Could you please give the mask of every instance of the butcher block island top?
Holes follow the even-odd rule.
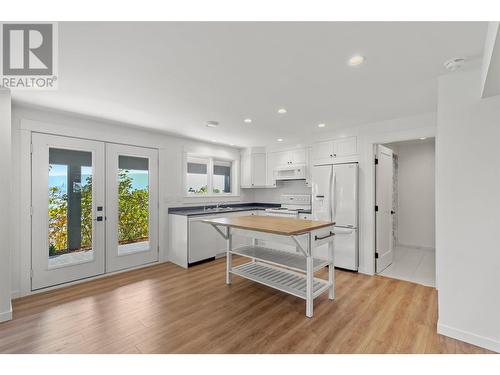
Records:
[[[327,221],[307,220],[281,217],[265,216],[257,216],[247,215],[249,216],[231,217],[226,217],[204,220],[202,221],[209,224],[263,232],[287,236],[292,236],[304,234],[322,228],[333,226],[335,224]]]

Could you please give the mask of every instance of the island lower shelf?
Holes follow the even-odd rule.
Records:
[[[261,246],[250,246],[244,246],[231,250],[231,254],[238,255],[252,259],[253,259],[287,268],[291,270],[307,273],[306,259],[303,255],[290,253],[285,251],[268,248]],[[329,265],[329,261],[315,258],[313,260],[313,268],[314,272]]]
[[[307,283],[306,275],[271,265],[258,262],[249,262],[242,265],[238,266],[232,268],[231,273],[273,288],[293,295],[306,300],[307,295],[306,291]],[[313,285],[313,298],[317,297],[330,287],[329,281],[317,278],[314,278]]]

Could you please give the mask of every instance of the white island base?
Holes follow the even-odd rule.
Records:
[[[306,300],[306,317],[313,317],[313,300],[327,290],[330,299],[334,299],[335,286],[333,261],[334,257],[333,234],[334,223],[321,221],[303,220],[278,217],[266,217],[244,216],[236,218],[220,218],[203,221],[213,226],[226,241],[226,284],[232,284],[232,275],[237,275]],[[293,253],[266,247],[258,246],[259,240],[292,244],[296,247],[297,252]],[[253,238],[253,245],[232,248],[232,238],[234,234]],[[328,259],[319,259],[314,257],[314,249],[328,242]],[[237,255],[249,258],[249,262],[233,267],[232,260],[232,255]],[[328,281],[314,276],[315,272],[328,266]]]

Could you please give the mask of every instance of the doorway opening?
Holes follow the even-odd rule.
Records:
[[[412,140],[376,145],[375,174],[375,216],[375,231],[376,271],[379,275],[413,282],[428,286],[435,287],[436,282],[435,265],[435,139],[431,137]]]

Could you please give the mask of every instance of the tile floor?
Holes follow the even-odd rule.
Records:
[[[394,262],[379,274],[380,275],[421,284],[427,286],[435,287],[435,252],[434,250],[402,246],[396,246],[394,250]]]

